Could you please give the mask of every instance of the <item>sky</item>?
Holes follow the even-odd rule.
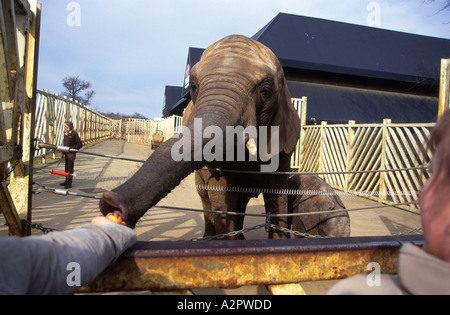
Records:
[[[205,48],[224,37],[233,34],[239,34],[251,37],[267,24],[280,12],[326,19],[361,25],[374,25],[379,28],[450,39],[450,11],[439,11],[450,0],[378,0],[159,0],[81,0],[77,1],[55,0],[41,0],[42,10],[38,86],[39,90],[48,89],[50,93],[63,93],[62,80],[68,76],[77,76],[91,83],[96,94],[90,107],[96,111],[129,114],[138,113],[150,119],[162,116],[165,85],[182,86],[189,47]]]

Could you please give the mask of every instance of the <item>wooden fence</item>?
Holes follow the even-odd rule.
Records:
[[[100,114],[75,101],[54,94],[50,94],[47,90],[37,92],[36,101],[36,124],[34,137],[47,143],[55,144],[59,146],[63,144],[64,130],[63,125],[65,121],[72,121],[75,129],[79,134],[84,144],[105,139],[112,138],[127,140],[129,142],[139,143],[150,145],[153,136],[157,131],[161,131],[166,140],[181,132],[182,124],[182,117],[174,116],[161,120],[123,119],[111,119]],[[48,157],[54,159],[54,151],[50,151],[43,149],[35,152],[35,158],[40,159],[44,163]]]
[[[63,145],[64,131],[63,125],[65,121],[72,121],[74,125],[75,130],[79,133],[80,137],[85,144],[94,141],[110,138],[112,134],[111,127],[114,121],[86,107],[79,103],[65,97],[61,97],[56,94],[50,94],[45,90],[37,92],[36,107],[36,119],[35,138],[58,146]],[[44,163],[48,150],[45,149],[36,151],[35,158],[42,158]],[[54,154],[54,150],[49,153]]]
[[[125,119],[113,121],[113,137],[126,140],[129,142],[147,144],[145,145],[150,145],[152,140],[152,136],[158,132],[161,132],[166,141],[178,133],[181,133],[182,127],[182,117],[176,116],[172,116],[162,120]]]
[[[329,125],[325,122],[318,126],[304,126],[301,142],[299,172],[324,172],[336,174],[321,175],[333,188],[352,193],[384,203],[392,204],[412,202],[418,200],[418,195],[423,179],[429,177],[428,170],[412,169],[428,163],[431,158],[431,153],[426,151],[425,144],[431,130],[435,124],[392,124],[391,120],[386,119],[383,124],[362,124],[358,125],[351,121],[346,125]],[[409,209],[418,210],[418,205],[410,205]],[[409,169],[400,171],[393,171],[397,169]],[[361,171],[373,171],[367,173]]]

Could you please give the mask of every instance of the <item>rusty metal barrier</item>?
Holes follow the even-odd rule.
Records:
[[[382,274],[397,274],[399,248],[406,243],[423,246],[423,236],[388,236],[382,237],[334,238],[245,241],[180,242],[139,242],[115,263],[109,267],[93,282],[78,291],[81,293],[149,290],[160,291],[183,290],[220,287],[225,288],[255,285],[271,285],[297,283],[309,281],[341,279],[366,272],[369,264],[375,262],[380,264]]]

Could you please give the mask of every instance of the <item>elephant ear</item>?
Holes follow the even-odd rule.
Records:
[[[278,81],[280,87],[278,99],[278,108],[273,117],[271,125],[274,126],[279,126],[279,148],[280,152],[283,151],[287,154],[292,153],[297,145],[300,133],[300,119],[297,111],[292,103],[291,97],[281,65],[280,66]],[[268,147],[272,147],[270,143]]]
[[[190,118],[192,114],[194,107],[194,103],[192,100],[188,105],[183,115],[182,126],[186,127],[187,126],[188,126],[190,122]]]

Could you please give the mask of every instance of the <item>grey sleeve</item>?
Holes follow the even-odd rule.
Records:
[[[40,237],[17,238],[13,237],[0,239],[0,294],[72,294],[80,285],[84,285],[95,279],[104,269],[115,261],[127,249],[136,243],[137,237],[133,230],[123,226],[115,224],[97,226],[89,224],[76,229],[62,232],[56,232]]]

